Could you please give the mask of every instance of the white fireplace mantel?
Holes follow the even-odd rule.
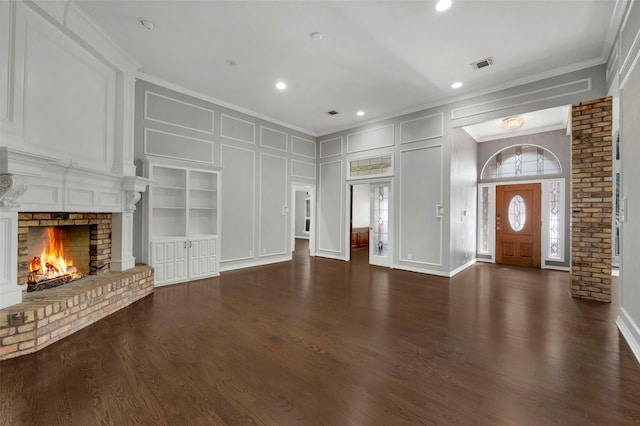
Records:
[[[21,302],[23,288],[17,284],[18,212],[95,212],[112,213],[112,251],[111,268],[115,271],[123,271],[135,267],[135,259],[132,254],[133,238],[133,213],[137,202],[148,185],[148,179],[135,176],[123,176],[98,170],[93,170],[78,164],[66,164],[41,155],[2,147],[0,151],[0,309]]]

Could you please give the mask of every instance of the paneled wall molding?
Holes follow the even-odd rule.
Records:
[[[169,158],[175,158],[202,163],[212,164],[214,161],[214,156],[213,141],[204,139],[187,136],[171,132],[163,131],[149,128],[145,128],[144,133],[144,154]]]
[[[214,111],[197,105],[149,91],[145,91],[144,118],[147,120],[151,120],[160,123],[208,134],[213,135],[214,133]],[[186,114],[200,112],[205,114],[202,117],[206,116],[210,118],[210,123],[205,127],[199,128],[175,121],[177,116],[175,113],[171,114],[172,110],[166,114],[171,116],[164,119],[153,115],[153,108],[150,108],[149,101],[149,97],[170,101],[167,103],[163,104],[163,106],[174,104],[183,106],[191,111],[184,110]],[[174,121],[169,120],[174,119]]]
[[[291,139],[291,152],[294,154],[314,159],[316,158],[316,145],[315,141],[307,139],[297,136],[293,135]]]
[[[505,110],[526,105],[532,105],[538,102],[589,92],[592,88],[592,79],[589,77],[524,92],[500,98],[496,98],[486,101],[453,109],[451,112],[451,119],[453,120],[465,118],[487,113]]]
[[[255,234],[256,214],[256,168],[255,151],[250,149],[222,143],[221,148],[220,163],[223,168],[221,202],[222,226],[226,231],[222,233],[221,256],[221,270],[230,270],[228,265],[238,262],[246,263],[258,255],[253,253],[257,243]],[[238,191],[234,191],[233,182],[240,185]],[[249,196],[239,196],[243,193]]]
[[[320,159],[336,156],[343,155],[343,136],[334,138],[322,140],[319,142],[320,150]]]
[[[441,143],[432,146],[400,150],[400,174],[399,195],[400,201],[398,210],[399,222],[399,261],[408,264],[441,267],[443,263],[443,218],[447,213],[443,202],[444,192],[444,147]],[[418,182],[430,182],[436,185],[428,185],[416,184]]]
[[[288,150],[288,134],[284,132],[265,126],[260,126],[260,145],[268,148],[273,149],[280,151],[287,152]],[[272,137],[268,137],[269,133]]]
[[[312,162],[300,161],[301,160],[291,159],[291,176],[296,177],[316,180],[316,164]]]
[[[382,126],[371,128],[348,134],[346,137],[347,139],[347,153],[352,153],[391,146],[395,145],[394,132],[394,123]]]
[[[444,114],[441,112],[439,113],[427,115],[400,122],[400,143],[402,144],[443,137],[444,133]]]
[[[288,205],[287,197],[288,191],[287,180],[288,176],[287,157],[266,153],[260,153],[260,165],[259,222],[259,238],[258,245],[260,249],[258,257],[286,255],[286,251],[288,236],[287,229],[289,211],[293,210]]]
[[[221,136],[228,139],[253,144],[255,144],[256,134],[256,127],[255,123],[225,114],[221,114]]]
[[[311,131],[282,121],[243,107],[212,97],[176,84],[142,72],[137,72],[136,77],[140,80],[163,87],[170,90],[223,107],[255,118],[261,120],[312,136],[316,136],[316,133]]]
[[[636,66],[640,58],[640,6],[635,5],[638,2],[631,2],[628,9],[620,29],[619,47],[621,56],[619,72],[620,78],[620,88],[624,87],[632,71]]]

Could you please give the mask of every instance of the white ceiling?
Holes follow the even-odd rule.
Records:
[[[321,135],[383,117],[387,117],[525,81],[533,76],[548,75],[605,62],[614,34],[609,30],[616,0],[456,0],[448,11],[436,12],[435,1],[299,1],[73,0],[134,57],[142,64],[142,73],[306,131],[314,135]],[[473,71],[470,63],[492,56],[496,65]],[[156,28],[148,32],[137,20],[141,17],[154,21]],[[282,79],[289,87],[283,92],[274,89],[275,82]],[[323,40],[313,40],[309,34],[317,31],[324,35]],[[450,87],[454,81],[464,82],[463,88],[455,90]],[[362,118],[355,115],[358,109],[367,112]],[[327,115],[330,110],[339,111],[338,116]],[[228,60],[236,61],[236,66],[227,65]]]

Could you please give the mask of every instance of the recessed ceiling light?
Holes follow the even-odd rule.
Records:
[[[450,8],[452,4],[452,1],[450,0],[439,0],[436,5],[435,7],[437,11],[444,11]]]
[[[463,83],[461,82],[455,82],[450,86],[455,89],[462,87]]]
[[[310,36],[313,40],[317,40],[318,41],[323,39],[323,34],[319,32],[312,32],[310,35]]]
[[[287,86],[284,82],[280,81],[276,83],[276,88],[280,90],[284,90],[288,87]]]
[[[154,29],[155,27],[155,23],[145,18],[139,18],[138,21],[144,28],[150,31]]]
[[[365,114],[365,112],[361,110],[357,112],[356,115],[359,116],[364,116]]]

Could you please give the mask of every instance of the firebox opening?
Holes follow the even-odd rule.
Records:
[[[29,270],[27,284],[27,291],[35,291],[58,286],[68,282],[76,280],[90,273],[90,225],[75,225],[73,226],[30,227],[27,238],[28,248],[28,261],[27,266]]]

